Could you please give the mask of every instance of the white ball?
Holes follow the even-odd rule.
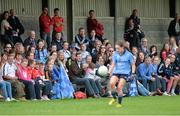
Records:
[[[100,66],[98,69],[98,74],[103,77],[106,77],[108,74],[108,70],[106,66]]]

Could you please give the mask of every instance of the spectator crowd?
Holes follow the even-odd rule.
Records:
[[[43,8],[42,13],[39,17],[40,38],[37,38],[36,32],[32,29],[29,33],[29,37],[22,39],[21,36],[26,30],[16,14],[15,10],[5,11],[2,15],[0,32],[1,32],[0,39],[4,46],[0,58],[0,93],[5,101],[24,100],[44,100],[57,99],[74,98],[77,91],[82,91],[89,97],[97,98],[104,97],[112,97],[109,86],[109,76],[105,77],[98,74],[98,68],[102,66],[109,68],[111,63],[113,54],[116,51],[108,39],[104,38],[104,27],[102,23],[97,20],[94,9],[89,11],[89,16],[87,19],[87,30],[83,27],[79,27],[79,33],[76,35],[71,43],[65,40],[63,31],[64,25],[64,20],[58,8],[54,8],[54,16],[50,17],[48,13],[48,8]],[[149,49],[148,41],[140,23],[140,19],[138,16],[138,10],[134,9],[131,16],[127,20],[125,25],[124,42],[126,49],[132,53],[136,67],[136,76],[130,76],[127,81],[126,86],[124,89],[124,96],[139,96],[137,95],[148,96],[161,95],[172,96],[179,95],[180,91],[180,36],[180,17],[177,13],[174,20],[170,22],[169,29],[168,27],[169,40],[165,42],[160,52],[157,49],[157,45],[151,45]],[[52,25],[53,30],[50,29]]]

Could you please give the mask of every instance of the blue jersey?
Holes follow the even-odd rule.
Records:
[[[131,53],[127,50],[126,49],[122,55],[120,55],[116,50],[115,53],[113,55],[112,60],[115,65],[114,69],[113,70],[113,74],[125,74],[130,75],[132,69],[131,68],[134,61],[132,53]]]

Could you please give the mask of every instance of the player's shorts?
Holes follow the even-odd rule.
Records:
[[[114,74],[111,76],[115,76],[119,78],[120,80],[122,78],[126,80],[126,82],[129,76],[128,74]]]

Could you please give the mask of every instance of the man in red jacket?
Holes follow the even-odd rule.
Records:
[[[104,32],[104,28],[103,25],[99,22],[98,21],[95,16],[95,11],[94,10],[90,10],[89,12],[89,16],[87,20],[87,28],[89,35],[93,29],[94,30],[96,31],[96,35],[98,39],[102,41],[103,38],[102,38],[104,34],[103,30]]]
[[[59,8],[55,8],[54,11],[54,16],[52,18],[53,32],[52,36],[52,40],[56,40],[54,39],[56,34],[57,33],[61,33],[62,37],[63,35],[62,31],[63,29],[64,24],[64,20],[59,14]]]
[[[39,18],[40,33],[41,38],[44,39],[47,43],[47,44],[48,49],[51,42],[50,31],[51,19],[49,15],[48,14],[48,8],[46,7],[42,9],[44,10],[43,11]]]

